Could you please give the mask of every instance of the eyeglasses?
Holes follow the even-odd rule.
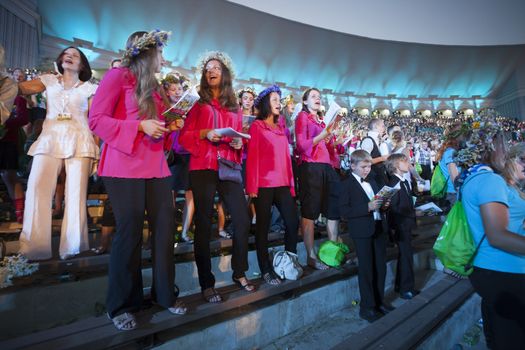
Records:
[[[221,67],[217,65],[218,66],[209,66],[205,67],[206,72],[210,72],[214,70],[219,72],[223,70],[222,69]]]

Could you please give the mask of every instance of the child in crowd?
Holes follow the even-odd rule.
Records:
[[[386,164],[387,170],[390,175],[390,181],[389,185],[392,187],[399,186],[400,190],[392,197],[388,214],[389,224],[390,228],[394,230],[394,238],[399,250],[397,264],[395,283],[395,290],[399,292],[402,299],[411,299],[420,292],[414,289],[413,253],[411,243],[412,230],[416,225],[416,219],[413,197],[413,191],[410,181],[406,180],[405,175],[409,172],[410,166],[409,158],[404,154],[392,154],[387,160]]]
[[[350,163],[352,173],[341,184],[340,193],[341,205],[340,210],[342,217],[347,220],[350,233],[354,243],[359,264],[358,273],[358,281],[361,300],[360,307],[360,317],[370,322],[374,322],[385,314],[391,311],[393,307],[383,302],[386,271],[386,242],[387,232],[386,221],[381,208],[388,209],[388,203],[376,198],[375,194],[380,190],[374,178],[369,176],[372,164],[372,158],[369,153],[363,150],[356,150],[351,154]]]

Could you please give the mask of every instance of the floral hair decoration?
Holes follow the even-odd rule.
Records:
[[[131,45],[127,46],[126,50],[123,56],[123,61],[129,62],[132,58],[138,56],[142,52],[153,47],[161,47],[165,46],[171,33],[172,32],[164,31],[157,29],[152,31],[151,31],[144,35],[135,38]]]
[[[459,150],[454,157],[454,161],[461,166],[467,169],[476,164],[480,163],[485,152],[495,150],[494,142],[497,134],[502,131],[502,127],[494,121],[489,119],[485,120],[481,120],[481,118],[476,118],[472,124],[471,135],[467,142],[466,147]]]
[[[161,80],[162,85],[163,84],[175,84],[180,83],[184,91],[185,91],[190,88],[190,84],[189,79],[185,77],[185,76],[178,72],[172,72],[165,76],[165,78]]]
[[[230,57],[226,53],[218,51],[207,51],[202,55],[198,61],[197,65],[200,75],[204,74],[206,69],[206,65],[209,61],[213,60],[217,60],[223,63],[229,71],[233,80],[235,76],[235,72],[234,70],[232,61]]]
[[[280,86],[274,85],[271,86],[265,89],[261,92],[259,94],[254,103],[254,106],[258,108],[258,107],[264,98],[265,97],[273,92],[275,92],[279,94],[280,97],[281,95],[281,91],[279,87]]]
[[[254,89],[251,87],[245,87],[239,90],[238,89],[237,95],[239,99],[241,99],[243,94],[246,93],[250,93],[255,99],[258,96]]]
[[[284,106],[286,106],[291,103],[294,104],[294,99],[293,95],[289,94],[291,95],[288,95],[284,98],[281,100],[281,104]]]

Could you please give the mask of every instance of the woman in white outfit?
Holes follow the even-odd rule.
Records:
[[[91,68],[85,55],[76,47],[68,47],[60,53],[56,61],[57,67],[61,75],[45,74],[36,79],[18,84],[22,94],[27,95],[47,91],[47,113],[42,132],[27,153],[34,157],[27,187],[23,227],[20,237],[20,253],[32,260],[44,260],[52,257],[51,243],[52,223],[52,203],[58,177],[63,166],[66,172],[65,197],[65,210],[61,230],[59,254],[61,259],[66,259],[88,249],[87,211],[86,206],[87,186],[93,163],[98,157],[99,152],[88,125],[88,102],[98,86],[87,81],[91,78]]]

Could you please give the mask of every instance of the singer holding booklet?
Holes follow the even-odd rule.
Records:
[[[248,269],[248,237],[250,226],[247,205],[240,177],[240,167],[243,142],[240,137],[232,137],[220,135],[217,129],[230,128],[238,132],[242,130],[242,115],[232,86],[233,72],[230,58],[222,52],[208,52],[200,62],[198,66],[201,71],[200,88],[199,93],[200,99],[189,112],[185,125],[180,134],[179,143],[190,152],[190,186],[194,194],[195,208],[195,229],[194,250],[203,299],[211,303],[222,302],[222,296],[214,289],[215,279],[211,266],[210,244],[214,198],[217,190],[231,214],[234,229],[232,259],[233,281],[247,292],[254,292],[256,287],[246,279],[245,273]],[[223,160],[233,166],[229,174],[234,176],[238,166],[239,181],[220,177]]]

